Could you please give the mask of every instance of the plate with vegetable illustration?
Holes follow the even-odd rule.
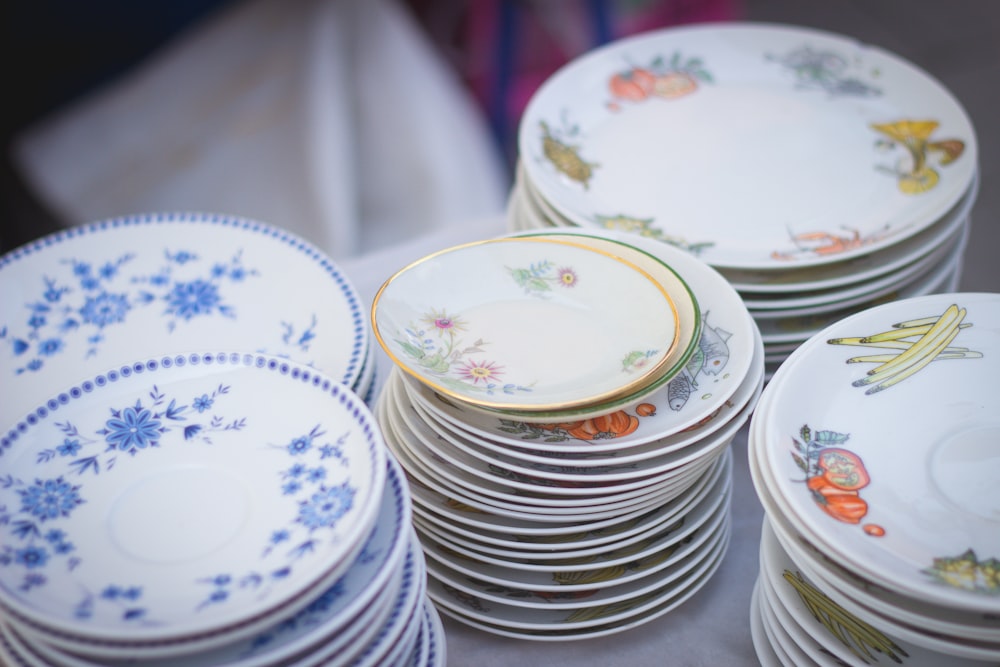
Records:
[[[665,376],[678,372],[693,351],[689,338],[694,333],[689,321],[680,322],[676,293],[648,271],[617,256],[569,240],[541,238],[502,238],[456,246],[431,254],[398,271],[385,282],[372,301],[372,321],[376,339],[397,366],[438,393],[478,408],[516,412],[530,418],[556,411],[590,407],[623,396],[638,397]],[[659,263],[659,269],[669,273],[669,267]]]
[[[681,371],[656,383],[656,389],[637,402],[626,397],[603,404],[596,414],[586,417],[571,411],[563,411],[552,419],[527,421],[518,417],[472,410],[466,405],[437,396],[427,388],[414,387],[413,381],[405,383],[422,405],[455,426],[510,447],[571,453],[621,451],[661,440],[712,419],[745,382],[754,387],[758,378],[752,376],[752,364],[757,353],[757,327],[740,297],[717,271],[683,251],[655,240],[612,231],[571,229],[519,233],[511,238],[541,237],[621,244],[655,256],[670,266],[689,288],[700,312],[701,328],[696,347]]]
[[[744,23],[672,27],[621,39],[576,58],[546,80],[529,101],[519,127],[519,154],[529,184],[562,218],[582,227],[640,229],[688,249],[713,266],[730,269],[783,270],[830,264],[875,252],[911,237],[941,219],[969,189],[977,169],[977,138],[966,111],[945,86],[911,63],[887,51],[833,33],[776,24]]]
[[[788,358],[766,388],[752,426],[751,452],[774,485],[769,488],[794,528],[835,559],[887,589],[954,610],[1000,613],[1000,492],[995,481],[1000,478],[1000,395],[994,388],[1000,368],[1000,295],[987,293],[948,293],[913,298],[878,306],[846,318],[816,334]]]

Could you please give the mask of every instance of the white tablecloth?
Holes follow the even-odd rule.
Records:
[[[626,665],[630,667],[655,666],[683,667],[692,666],[735,667],[758,664],[750,636],[749,623],[750,598],[758,567],[758,550],[763,510],[752,486],[747,465],[747,427],[743,427],[732,444],[734,456],[731,542],[721,566],[703,589],[678,608],[640,627],[607,637],[567,642],[550,642],[519,640],[492,635],[444,617],[449,667],[473,666],[477,667],[594,666]],[[460,243],[493,237],[505,233],[504,221],[496,217],[472,221],[460,229],[443,230],[416,240],[395,245],[373,254],[339,263],[369,304],[379,287],[392,273],[428,253]],[[379,350],[378,365],[380,382],[390,367],[388,358]]]

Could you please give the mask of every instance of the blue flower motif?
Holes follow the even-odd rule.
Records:
[[[122,589],[118,586],[113,584],[108,586],[100,593],[100,597],[104,599],[110,600],[114,600],[118,598],[122,593]]]
[[[122,591],[121,594],[122,597],[127,600],[134,601],[140,598],[142,593],[141,587],[135,586],[130,586]]]
[[[290,467],[285,475],[295,478],[302,476],[306,472],[306,468],[302,463],[297,463]]]
[[[290,455],[299,455],[304,453],[311,448],[312,438],[309,436],[300,436],[293,439],[286,447]]]
[[[74,456],[81,449],[81,445],[79,441],[66,438],[63,443],[56,447],[56,451],[62,456]]]
[[[198,412],[201,413],[210,408],[213,404],[213,399],[206,394],[204,394],[200,397],[193,400],[193,405]]]
[[[44,356],[51,356],[59,352],[63,349],[64,345],[63,341],[58,338],[51,338],[43,341],[39,344],[38,353]]]
[[[290,534],[288,530],[280,529],[273,532],[270,540],[272,544],[278,544],[286,541],[290,538]]]
[[[45,534],[44,539],[49,542],[54,544],[62,541],[66,536],[65,531],[58,529],[51,529]]]
[[[121,411],[121,416],[107,420],[106,425],[106,440],[113,448],[134,454],[137,450],[158,445],[158,438],[163,429],[160,423],[148,409],[128,407]]]
[[[248,275],[246,269],[242,267],[234,267],[230,273],[230,278],[233,280],[238,282],[243,280]]]
[[[100,277],[106,280],[110,280],[117,274],[118,270],[117,266],[111,262],[107,262],[99,269],[99,273]]]
[[[169,275],[161,273],[150,277],[149,281],[151,285],[158,286],[164,286],[168,284],[169,280]]]
[[[21,339],[15,339],[13,342],[13,351],[15,355],[20,355],[27,351],[30,347],[29,343]]]
[[[284,495],[293,495],[298,492],[301,488],[301,484],[298,482],[293,480],[286,483],[282,486],[282,491]]]
[[[46,324],[46,318],[42,315],[36,313],[30,317],[28,321],[28,325],[32,328],[36,329],[44,327]]]
[[[41,568],[45,566],[49,557],[45,549],[34,545],[30,545],[15,552],[15,562],[24,566],[29,569]]]
[[[188,251],[179,251],[171,257],[176,263],[182,265],[190,261],[197,259],[196,255]]]
[[[167,312],[187,320],[195,316],[209,313],[220,304],[220,299],[216,285],[206,281],[198,279],[190,282],[177,283],[166,297],[168,304]]]
[[[27,370],[36,371],[42,367],[42,361],[36,358],[29,362],[26,366]]]
[[[78,277],[84,277],[90,275],[91,268],[89,264],[84,262],[74,262],[73,267],[73,273]]]
[[[102,328],[108,325],[122,322],[130,308],[126,295],[104,292],[96,296],[88,297],[79,312],[84,322],[95,325]]]
[[[52,546],[56,554],[61,555],[65,555],[70,553],[75,550],[75,546],[69,542],[60,542]]]
[[[36,517],[41,521],[69,515],[70,511],[83,502],[78,493],[80,487],[71,485],[60,476],[56,479],[36,480],[33,486],[17,490],[21,497],[22,511],[27,512]]]
[[[356,490],[345,483],[339,486],[328,488],[322,487],[307,500],[300,502],[299,515],[296,520],[311,530],[333,527],[342,516],[351,509]]]
[[[80,284],[83,289],[88,290],[95,290],[101,285],[97,277],[89,276],[80,280]]]
[[[326,469],[322,467],[312,468],[308,473],[307,478],[310,482],[319,482],[326,478]]]

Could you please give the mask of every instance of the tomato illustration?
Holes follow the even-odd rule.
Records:
[[[853,452],[843,449],[830,447],[820,452],[817,463],[818,467],[823,470],[823,476],[832,484],[842,489],[849,490],[857,490],[869,484],[870,478],[860,457]]]
[[[643,100],[651,93],[657,77],[646,69],[636,67],[629,70],[617,73],[611,78],[609,85],[611,92],[615,97],[635,101]]]
[[[812,492],[813,498],[819,507],[832,517],[842,522],[856,524],[867,514],[868,506],[867,502],[859,496],[858,491],[844,489],[832,483],[822,475],[817,475],[807,479],[807,485]]]

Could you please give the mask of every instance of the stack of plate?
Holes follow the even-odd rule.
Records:
[[[373,302],[374,334],[394,363],[374,411],[390,448],[411,481],[415,524],[428,560],[429,595],[442,612],[472,626],[501,635],[546,640],[592,637],[622,631],[666,613],[695,593],[716,570],[729,541],[730,465],[729,444],[752,410],[763,384],[763,347],[753,321],[736,292],[716,271],[684,252],[652,240],[612,233],[553,230],[505,237],[442,250],[403,269],[387,280]]]
[[[884,301],[955,289],[977,185],[977,146],[974,130],[962,106],[938,81],[892,53],[834,34],[790,26],[734,23],[676,27],[623,39],[579,57],[549,78],[535,93],[526,108],[519,129],[519,171],[510,196],[508,221],[511,230],[569,226],[623,230],[684,248],[720,271],[744,298],[762,333],[769,375],[792,350],[829,323]]]
[[[750,470],[766,515],[761,545],[761,569],[750,617],[758,628],[754,642],[764,664],[833,664],[836,658],[850,664],[889,660],[922,665],[996,664],[1000,659],[1000,479],[1000,401],[994,385],[1000,369],[1000,294],[958,293],[917,297],[871,308],[830,326],[805,343],[779,368],[762,396],[751,423],[749,438]]]
[[[115,219],[46,237],[0,258],[0,340],[7,344],[0,358],[5,393],[0,415],[0,662],[17,666],[206,665],[444,664],[444,640],[439,616],[426,595],[426,564],[412,527],[409,483],[391,456],[363,396],[374,386],[369,326],[353,286],[322,253],[278,229],[247,220],[193,214]]]

